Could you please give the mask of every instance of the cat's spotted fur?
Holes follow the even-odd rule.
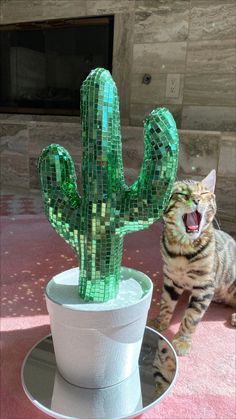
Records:
[[[177,334],[174,338],[173,344],[178,354],[184,355],[190,352],[192,337],[197,325],[202,318],[212,300],[225,303],[236,307],[236,243],[229,235],[222,231],[214,229],[212,224],[216,211],[216,205],[214,192],[215,182],[215,171],[212,171],[202,182],[190,181],[175,182],[172,196],[164,217],[165,225],[161,244],[161,248],[164,265],[164,282],[160,306],[160,315],[154,326],[161,331],[168,327],[179,296],[187,289],[190,293],[189,303]]]

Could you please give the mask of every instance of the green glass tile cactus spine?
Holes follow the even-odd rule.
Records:
[[[168,110],[164,108],[157,109],[151,112],[144,123],[144,135],[145,147],[143,163],[137,180],[130,187],[125,184],[123,168],[118,93],[110,72],[100,67],[91,72],[83,83],[81,90],[81,116],[83,151],[82,171],[83,181],[83,193],[81,197],[77,191],[76,176],[73,162],[68,152],[60,145],[52,144],[43,150],[39,159],[39,169],[46,214],[54,229],[70,244],[77,254],[80,262],[79,294],[86,301],[104,302],[117,296],[119,287],[123,240],[125,234],[147,228],[160,217],[169,200],[176,173],[178,161],[178,135],[174,119]]]

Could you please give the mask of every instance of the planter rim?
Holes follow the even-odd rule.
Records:
[[[141,271],[131,268],[122,266],[121,269],[121,275],[123,270],[127,270],[131,273],[139,273],[142,277],[142,278],[146,283],[146,288],[143,292],[142,297],[138,300],[134,302],[130,302],[127,304],[120,307],[115,307],[105,306],[109,301],[105,302],[106,303],[100,302],[102,303],[94,302],[96,303],[90,302],[86,303],[86,301],[80,304],[79,300],[76,304],[77,304],[77,308],[73,308],[73,304],[69,305],[65,305],[62,303],[52,298],[49,294],[47,288],[56,276],[60,275],[64,273],[69,273],[69,272],[73,273],[73,271],[78,270],[79,272],[79,267],[72,268],[68,270],[60,272],[52,277],[49,282],[45,285],[44,289],[44,293],[47,299],[51,301],[54,304],[59,307],[63,307],[63,309],[70,310],[73,312],[77,311],[81,313],[81,312],[99,315],[99,313],[110,312],[119,312],[129,308],[130,307],[134,307],[144,301],[150,299],[150,294],[153,290],[153,284],[149,276]],[[88,306],[92,306],[96,304],[100,306],[104,305],[105,307],[98,310],[94,309],[89,311]],[[87,307],[83,309],[83,305]],[[139,281],[136,279],[137,283]]]

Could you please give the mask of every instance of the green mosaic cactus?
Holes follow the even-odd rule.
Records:
[[[81,90],[81,115],[83,150],[82,174],[83,178],[83,197],[78,194],[74,165],[69,153],[60,145],[52,144],[43,150],[39,160],[39,169],[46,214],[53,227],[72,247],[78,255],[80,267],[79,294],[86,301],[102,302],[116,297],[119,287],[123,240],[125,234],[147,228],[159,218],[168,203],[175,178],[178,160],[178,135],[174,119],[168,110],[164,108],[153,110],[146,120],[144,127],[144,137],[145,145],[144,158],[140,173],[136,181],[130,187],[125,184],[123,168],[120,128],[119,103],[116,86],[109,72],[101,67],[92,71],[83,83]]]

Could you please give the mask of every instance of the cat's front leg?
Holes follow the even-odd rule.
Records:
[[[169,277],[164,274],[164,279],[162,293],[160,303],[160,312],[158,317],[156,320],[152,321],[150,325],[159,331],[163,331],[163,330],[167,329],[170,323],[175,307],[180,296],[183,292],[183,288],[179,286],[174,285],[173,281]]]
[[[204,293],[199,293],[193,292],[190,297],[189,304],[182,321],[178,333],[174,337],[173,341],[173,345],[176,350],[177,354],[181,356],[189,354],[192,344],[192,337],[198,324],[201,320],[213,298],[214,294],[213,288],[209,287]]]

